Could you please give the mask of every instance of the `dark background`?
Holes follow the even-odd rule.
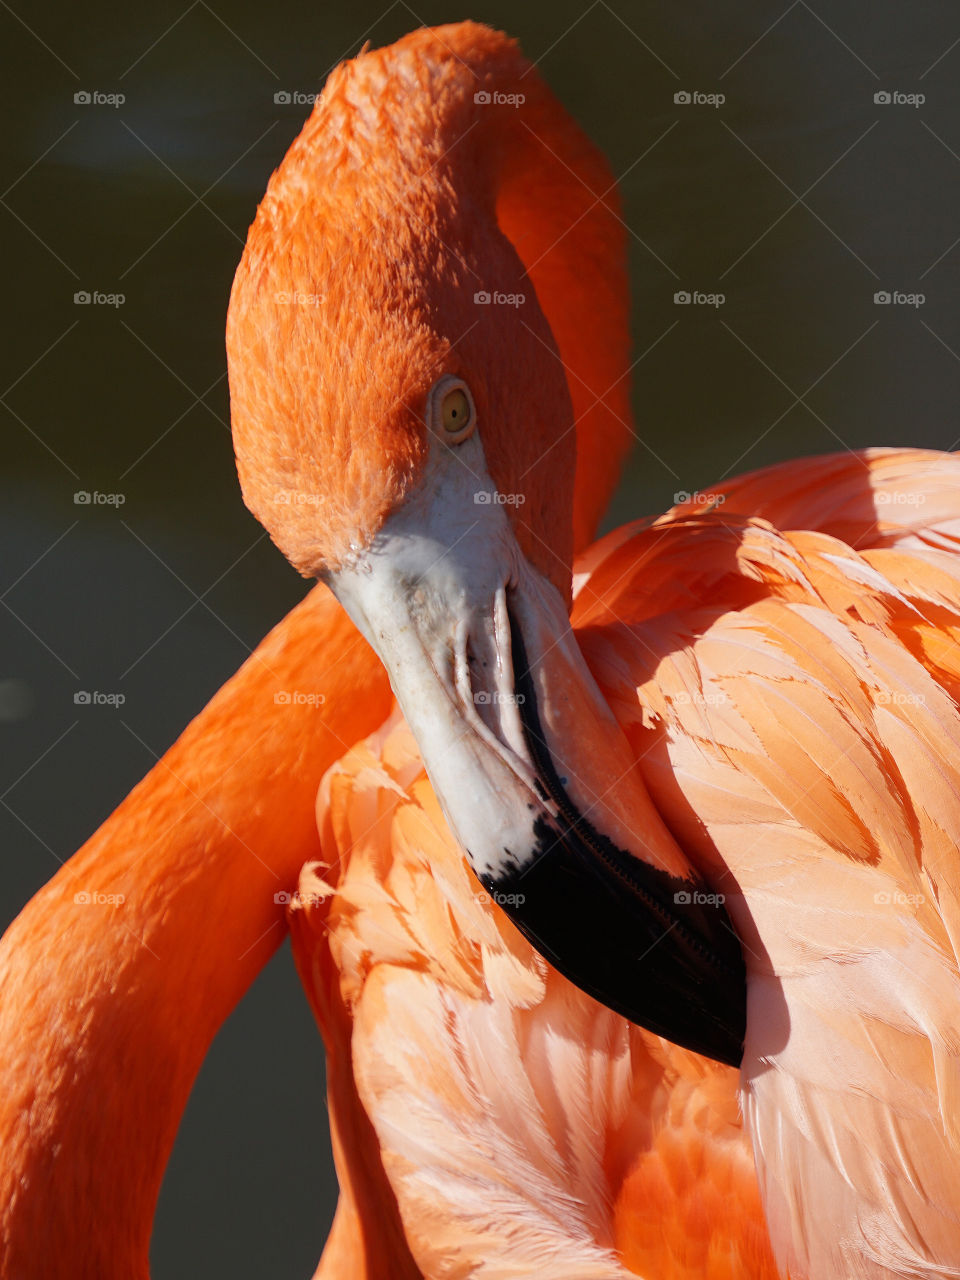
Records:
[[[636,449],[610,520],[663,510],[677,493],[789,456],[878,444],[958,445],[960,199],[960,16],[954,3],[837,0],[780,4],[695,0],[682,6],[620,0],[485,5],[346,3],[161,2],[135,13],[125,4],[0,1],[2,144],[0,174],[5,333],[0,352],[2,455],[0,535],[0,827],[4,924],[105,817],[269,628],[306,590],[241,505],[232,460],[222,339],[229,286],[259,196],[309,108],[274,104],[276,91],[316,92],[336,61],[421,25],[472,16],[511,31],[622,176],[634,299]],[[191,1099],[161,1197],[153,1250],[155,1276],[310,1276],[331,1218],[336,1196],[320,1090],[322,1050],[285,947],[220,1034]],[[123,709],[73,705],[78,688],[123,692]],[[725,294],[722,307],[674,304],[679,289]],[[74,104],[80,90],[126,94],[122,107]],[[123,494],[123,507],[74,504],[77,490]],[[723,106],[675,104],[679,90],[725,94]],[[874,304],[879,290],[926,295],[922,306]],[[124,293],[122,306],[74,304],[75,292]],[[874,103],[877,91],[926,95],[922,106]]]

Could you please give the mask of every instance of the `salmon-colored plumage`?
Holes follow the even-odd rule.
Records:
[[[317,1276],[549,1276],[564,1280],[611,1280],[633,1274],[679,1280],[776,1279],[751,1155],[739,1122],[735,1072],[649,1035],[585,996],[541,960],[477,884],[448,833],[409,731],[396,717],[332,768],[321,791],[318,819],[325,859],[305,866],[290,917],[295,957],[326,1041],[331,1068],[330,1107],[342,1196],[337,1225]],[[353,1260],[366,1255],[366,1272]]]
[[[709,514],[675,513],[619,543],[583,589],[573,613],[586,654],[630,738],[654,800],[684,847],[710,868],[745,946],[749,999],[741,1093],[777,1254],[793,1275],[948,1275],[960,1252],[960,1135],[956,1121],[960,1014],[957,949],[960,811],[957,627],[960,611],[960,458],[916,451],[875,451],[772,469],[729,485],[729,500]],[[801,508],[792,480],[795,471],[810,501]],[[766,520],[739,513],[762,507]]]
[[[882,1280],[960,1275],[960,861],[960,457],[916,450],[880,450],[782,465],[717,486],[710,506],[692,502],[591,543],[629,438],[623,236],[607,166],[507,38],[467,22],[414,35],[341,66],[268,189],[237,276],[227,329],[235,434],[244,497],[294,564],[339,588],[372,547],[389,545],[395,514],[434,510],[437,445],[429,427],[433,389],[451,377],[469,387],[490,482],[512,501],[497,537],[515,542],[544,599],[566,599],[585,668],[541,658],[560,686],[540,685],[545,734],[560,732],[565,787],[583,758],[616,763],[620,829],[641,825],[672,871],[692,867],[725,908],[746,962],[746,1032],[740,1073],[630,1023],[580,990],[541,957],[474,877],[423,769],[432,759],[399,712],[382,666],[325,587],[319,587],[274,631],[131,796],[18,917],[0,945],[0,1275],[15,1277],[145,1277],[152,1210],[182,1108],[212,1036],[283,936],[278,890],[298,890],[286,913],[300,975],[327,1047],[331,1131],[342,1197],[316,1276],[334,1280],[656,1277],[660,1280]],[[111,913],[80,911],[73,895],[90,890],[124,895]],[[521,313],[473,301],[484,288],[529,295]],[[404,588],[440,616],[449,602],[428,596],[430,565]],[[508,731],[469,710],[463,735]],[[492,109],[523,86],[523,113]],[[323,701],[276,698],[292,690],[323,692]],[[591,720],[591,680],[608,718]],[[376,644],[390,621],[365,618]]]

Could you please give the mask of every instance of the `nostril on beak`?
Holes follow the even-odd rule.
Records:
[[[466,721],[483,734],[491,744],[496,743],[513,755],[526,760],[523,731],[519,715],[510,641],[511,625],[505,602],[505,594],[502,590],[495,595],[490,612],[477,612],[457,625],[454,638],[454,667],[456,688]]]
[[[496,653],[484,639],[470,636],[467,649],[467,662],[472,703],[479,717],[492,732],[500,736],[500,721],[499,710],[501,693],[498,678]]]
[[[481,619],[468,630],[464,627],[462,651],[457,653],[457,670],[460,695],[466,704],[466,713],[475,715],[494,736],[500,737],[499,710],[500,692],[498,674],[498,656],[491,637],[486,634],[485,620]]]

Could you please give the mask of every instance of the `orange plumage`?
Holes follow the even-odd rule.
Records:
[[[752,1157],[739,1122],[735,1072],[649,1035],[585,996],[542,961],[476,883],[446,829],[408,729],[396,718],[333,766],[321,790],[318,814],[324,858],[304,867],[290,917],[294,954],[326,1042],[331,1070],[329,1101],[342,1204],[317,1276],[404,1274],[397,1252],[413,1275],[552,1276],[582,1280],[654,1274],[676,1280],[773,1279],[776,1274],[763,1220]]]

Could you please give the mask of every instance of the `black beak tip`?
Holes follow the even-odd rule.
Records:
[[[746,1018],[746,978],[741,946],[719,895],[708,893],[706,885],[677,878],[618,848],[585,820],[568,799],[546,747],[520,630],[511,618],[515,682],[528,749],[536,767],[541,798],[556,811],[556,819],[540,812],[533,821],[531,847],[514,861],[515,868],[483,883],[495,901],[501,904],[535,948],[575,985],[629,1020],[676,1043],[737,1068],[742,1060]]]

